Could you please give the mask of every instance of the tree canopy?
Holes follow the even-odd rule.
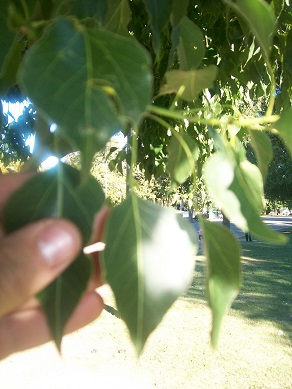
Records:
[[[37,175],[8,201],[4,217],[5,231],[10,232],[33,220],[50,216],[69,218],[78,225],[83,234],[84,245],[88,244],[93,216],[104,202],[104,194],[99,184],[89,174],[94,156],[120,130],[128,137],[128,150],[119,159],[127,158],[129,166],[128,186],[133,189],[136,185],[135,169],[138,164],[150,176],[168,172],[174,186],[202,176],[217,206],[244,231],[248,231],[260,239],[280,243],[285,241],[284,236],[269,229],[259,217],[263,207],[263,188],[270,158],[265,147],[268,131],[284,139],[291,156],[292,150],[291,120],[292,56],[292,11],[288,1],[284,0],[159,0],[105,0],[91,1],[65,0],[58,2],[51,0],[2,0],[0,6],[1,29],[0,56],[0,93],[3,98],[17,85],[22,95],[29,98],[36,108],[37,159],[48,151],[59,157],[77,150],[81,152],[81,171],[76,170],[61,163],[54,169]],[[121,317],[125,320],[138,353],[169,307],[189,284],[193,275],[194,259],[197,243],[192,226],[169,209],[141,199],[131,190],[126,200],[114,208],[107,222],[104,237],[106,248],[103,255],[102,266],[106,278],[113,290]],[[222,316],[237,295],[240,285],[240,246],[235,237],[223,227],[201,220],[204,232],[205,253],[207,261],[207,294],[213,317],[211,341],[216,346]],[[90,273],[90,263],[82,251],[72,266],[56,281],[38,296],[45,312],[56,344],[60,347],[64,325],[86,287]],[[265,96],[268,102],[264,113],[247,116],[240,108],[247,96],[253,100]],[[248,132],[251,137],[259,166],[249,163],[241,141]],[[73,296],[72,285],[78,286]]]

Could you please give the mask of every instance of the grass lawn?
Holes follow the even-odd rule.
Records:
[[[61,389],[66,388],[140,388],[178,389],[249,388],[292,388],[292,366],[291,331],[292,313],[291,308],[292,240],[290,231],[290,242],[284,246],[277,246],[259,242],[243,242],[242,289],[224,321],[218,349],[215,353],[210,349],[209,336],[211,316],[205,300],[204,289],[204,256],[198,257],[194,281],[185,295],[178,300],[167,314],[159,327],[151,336],[140,359],[137,362],[123,322],[105,310],[97,321],[65,339],[63,343],[63,359],[59,358],[52,344],[45,345],[24,353],[12,356],[0,363],[0,388],[56,388]],[[109,293],[104,297],[107,304],[113,305],[113,296]]]

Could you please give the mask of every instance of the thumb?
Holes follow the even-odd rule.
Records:
[[[81,237],[76,227],[70,222],[60,219],[45,219],[29,225],[24,228],[4,237],[0,241],[0,317],[16,308],[40,291],[58,276],[74,259],[77,255],[81,247]]]

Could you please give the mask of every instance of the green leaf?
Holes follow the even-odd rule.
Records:
[[[186,15],[188,6],[189,4],[189,0],[182,0],[178,1],[173,1],[172,8],[171,18],[171,22],[173,27],[177,26],[183,17]]]
[[[104,263],[106,280],[110,285],[114,293],[118,309],[129,330],[131,338],[139,355],[149,335],[161,321],[167,310],[173,303],[187,288],[192,278],[197,247],[197,238],[191,225],[172,210],[137,198],[136,194],[131,194],[125,202],[114,208],[109,218],[106,228],[106,248],[104,252]]]
[[[60,163],[57,167],[46,172],[37,174],[25,183],[23,187],[13,194],[5,207],[3,220],[5,231],[9,233],[22,227],[34,221],[49,217],[60,217],[69,219],[78,226],[82,235],[84,245],[88,244],[91,234],[94,214],[100,209],[104,200],[104,196],[101,188],[97,181],[91,177],[83,182],[78,171],[66,165]],[[83,294],[87,286],[91,271],[91,263],[81,250],[79,255],[69,268],[50,285],[37,296],[45,312],[52,335],[58,348],[60,348],[64,327]]]
[[[190,19],[185,16],[182,19],[179,24],[180,36],[180,41],[177,49],[180,65],[180,69],[184,71],[197,69],[204,57],[205,52],[205,48],[203,35],[201,29],[194,24]]]
[[[257,130],[252,130],[250,131],[251,143],[254,150],[255,150],[259,168],[263,178],[263,181],[265,181],[268,171],[269,165],[272,159],[273,155],[272,145],[270,139],[266,134],[261,131]]]
[[[168,148],[168,153],[169,157],[168,159],[167,170],[170,175],[172,181],[181,184],[185,182],[190,175],[194,172],[196,164],[198,157],[198,149],[194,139],[184,132],[172,137],[170,144]]]
[[[240,278],[241,273],[240,266],[240,246],[237,240],[231,232],[224,226],[204,220],[202,220],[205,253],[207,262],[207,290],[208,302],[212,312],[212,320],[211,343],[213,347],[217,346],[221,324],[224,315],[229,308],[239,292],[241,283]]]
[[[276,243],[281,243],[285,242],[285,236],[272,230],[260,219],[260,214],[263,208],[263,183],[261,174],[258,168],[254,165],[246,160],[237,161],[238,156],[234,154],[229,155],[223,151],[218,151],[209,158],[205,165],[205,177],[208,190],[210,194],[214,199],[217,205],[230,220],[231,220],[244,232],[248,231],[259,238]]]
[[[48,27],[42,37],[30,50],[26,56],[19,78],[20,83],[29,97],[42,114],[48,121],[55,122],[59,127],[56,133],[82,152],[85,166],[85,170],[89,170],[91,161],[94,153],[103,147],[113,134],[119,131],[128,121],[139,123],[152,92],[152,79],[149,68],[150,64],[149,56],[143,48],[131,38],[127,38],[105,31],[87,29],[76,21],[64,17],[58,19]]]
[[[263,52],[266,61],[269,57],[270,51],[271,50],[276,23],[275,17],[272,9],[268,3],[264,0],[236,0],[236,2],[229,0],[224,0],[238,15],[242,17],[249,27],[251,31],[256,38]]]
[[[131,11],[127,0],[109,0],[107,5],[108,9],[107,16],[106,14],[105,28],[110,31],[123,35],[129,35],[128,27],[131,17]]]
[[[11,2],[8,0],[1,0],[0,5],[0,24],[1,28],[0,41],[0,74],[2,73],[3,69],[7,56],[10,51],[12,45],[15,38],[15,33],[9,29],[8,23],[8,4]]]
[[[274,128],[278,131],[281,137],[286,143],[287,148],[289,151],[292,158],[292,109],[291,109],[287,111],[283,113],[282,112],[280,119],[274,124]]]
[[[0,77],[0,95],[5,96],[11,87],[16,84],[17,73],[21,59],[22,55],[22,50],[20,44],[16,38],[12,43],[4,64],[2,70]]]
[[[213,65],[198,70],[192,71],[187,71],[173,70],[169,71],[165,74],[166,80],[166,84],[164,84],[160,90],[159,94],[169,94],[174,93],[179,94],[180,97],[187,101],[191,101],[196,100],[199,94],[206,88],[210,88],[212,87],[217,75],[217,67]]]
[[[160,36],[161,32],[169,20],[172,9],[172,4],[173,0],[143,0],[150,15],[151,19],[152,30],[154,39],[154,46],[157,51],[160,46]]]
[[[104,20],[107,10],[107,0],[83,0],[81,3],[80,0],[70,0],[70,8],[73,13],[76,17],[80,19],[89,18],[95,17],[98,20],[102,22]]]

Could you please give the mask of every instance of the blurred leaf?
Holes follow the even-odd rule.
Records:
[[[151,23],[154,40],[154,45],[156,52],[160,46],[160,35],[163,29],[168,22],[171,13],[173,0],[143,0],[150,15],[151,19]]]
[[[105,31],[88,29],[68,18],[63,17],[58,19],[48,27],[40,40],[36,42],[25,57],[19,80],[26,93],[47,120],[56,123],[58,127],[58,134],[75,148],[81,150],[82,154],[84,172],[89,171],[93,155],[105,145],[112,135],[120,130],[128,121],[137,123],[141,118],[150,99],[152,84],[152,79],[149,68],[150,63],[149,56],[139,44],[132,39],[119,36]]]
[[[189,0],[182,0],[178,1],[173,1],[172,7],[172,11],[171,18],[172,26],[174,27],[180,22],[182,18],[186,15],[189,2]]]
[[[221,324],[224,314],[230,307],[237,295],[240,289],[240,276],[241,272],[240,267],[240,246],[237,240],[231,232],[225,226],[210,222],[202,219],[205,253],[207,262],[207,290],[208,300],[212,313],[212,321],[211,342],[213,347],[217,346]]]
[[[196,100],[199,94],[206,88],[210,88],[212,87],[217,75],[217,67],[213,65],[198,70],[192,71],[187,71],[173,70],[169,71],[165,74],[166,80],[166,84],[162,86],[159,93],[160,95],[165,94],[178,93],[183,99],[187,101],[191,101]]]
[[[273,157],[273,153],[272,146],[270,139],[266,134],[261,131],[256,130],[252,130],[251,132],[250,130],[251,142],[252,146],[255,151],[257,159],[259,169],[260,169],[263,179],[263,181],[265,181],[268,171],[269,165]]]
[[[268,3],[264,0],[236,0],[236,2],[229,0],[224,0],[237,14],[243,18],[256,38],[263,52],[266,61],[269,57],[269,54],[272,46],[273,36],[275,30],[276,22],[274,14],[272,9]]]
[[[184,134],[180,133],[178,137],[172,136],[170,144],[168,148],[168,153],[169,157],[168,159],[167,170],[170,175],[173,182],[180,184],[184,183],[190,175],[194,172],[196,164],[198,157],[198,149],[194,139],[184,132]]]
[[[185,15],[181,20],[179,24],[180,34],[180,41],[177,49],[180,65],[180,69],[184,71],[197,69],[203,59],[205,52],[205,48],[203,35],[201,29],[194,23],[189,19]]]
[[[129,5],[128,0],[108,0],[107,5],[108,9],[106,17],[105,26],[107,30],[123,35],[129,35],[128,29],[128,25],[130,21],[131,17],[131,11]]]
[[[70,0],[70,6],[71,10],[76,17],[80,19],[88,18],[92,18],[94,17],[98,20],[102,22],[104,20],[107,10],[107,0],[83,0],[82,2],[79,0]]]
[[[0,5],[0,24],[1,28],[0,41],[0,75],[1,75],[7,56],[10,51],[12,45],[16,35],[14,32],[9,29],[8,24],[8,6],[10,2],[10,0],[1,0]]]
[[[7,234],[34,221],[49,217],[60,217],[69,219],[78,226],[82,235],[84,245],[88,244],[91,234],[94,215],[101,207],[104,200],[104,196],[101,188],[97,181],[91,177],[85,182],[81,181],[80,172],[64,164],[60,164],[56,167],[46,172],[37,174],[24,184],[9,200],[4,211],[4,227]],[[65,325],[86,289],[91,272],[91,263],[81,250],[79,255],[69,268],[51,284],[40,293],[38,297],[46,315],[53,338],[59,350]]]
[[[286,143],[286,145],[290,153],[290,154],[292,158],[292,109],[289,110],[281,114],[281,118],[274,124],[274,128],[278,131],[281,137]]]
[[[106,246],[104,253],[105,279],[110,285],[114,293],[118,309],[129,330],[131,338],[136,348],[137,353],[140,354],[149,335],[161,321],[167,310],[188,286],[192,278],[197,244],[196,235],[191,225],[172,210],[157,205],[140,199],[135,194],[131,194],[125,202],[114,208],[107,223],[105,236]]]
[[[273,231],[260,219],[260,214],[263,208],[263,183],[261,174],[258,168],[254,165],[246,160],[242,161],[236,161],[237,154],[232,157],[223,151],[218,151],[207,160],[205,167],[205,177],[208,190],[210,194],[214,199],[217,205],[230,220],[231,220],[244,232],[248,231],[259,238],[276,243],[280,243],[285,242],[285,237],[281,234]]]
[[[10,50],[7,56],[0,75],[0,95],[5,97],[10,88],[16,84],[16,78],[22,54],[21,46],[20,45],[16,38],[10,45]]]

